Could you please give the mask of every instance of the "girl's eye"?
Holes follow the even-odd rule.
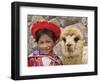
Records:
[[[52,41],[47,41],[47,43],[50,43]]]
[[[45,42],[42,41],[38,43],[42,44]]]
[[[80,39],[77,37],[75,37],[74,40],[76,42]]]
[[[65,38],[61,39],[65,42],[66,42],[66,39]]]

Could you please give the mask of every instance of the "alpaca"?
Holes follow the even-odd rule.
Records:
[[[62,62],[64,65],[69,64],[82,64],[83,62],[83,58],[82,60],[83,56],[83,52],[84,42],[83,35],[79,29],[74,25],[71,25],[66,27],[62,30],[61,37],[61,41],[59,42],[60,44],[61,52]]]

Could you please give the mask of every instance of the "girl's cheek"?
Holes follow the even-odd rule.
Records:
[[[54,43],[52,42],[48,45],[54,46]]]
[[[41,44],[38,45],[39,48],[43,48],[43,45]]]

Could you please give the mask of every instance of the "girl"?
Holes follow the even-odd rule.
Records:
[[[36,41],[38,45],[38,48],[31,53],[28,57],[28,64],[29,68],[31,66],[50,66],[61,65],[62,63],[59,57],[54,53],[53,48],[54,47],[57,40],[59,39],[61,31],[60,32],[60,27],[59,27],[53,23],[48,21],[38,21],[38,22],[32,25],[32,29],[31,30],[32,34]]]

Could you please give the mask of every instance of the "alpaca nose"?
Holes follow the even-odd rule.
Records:
[[[72,44],[67,44],[68,47],[72,46],[70,45]]]

